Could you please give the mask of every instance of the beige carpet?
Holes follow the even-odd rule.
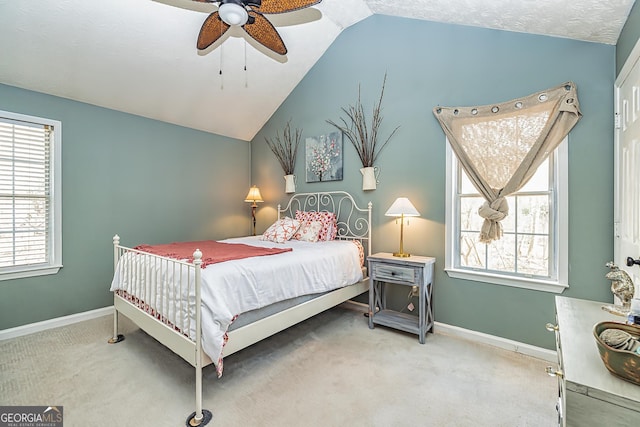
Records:
[[[558,383],[544,373],[545,361],[436,333],[428,335],[425,345],[419,344],[416,336],[378,326],[371,331],[361,312],[339,306],[226,358],[224,376],[217,380],[213,366],[204,369],[204,408],[213,411],[213,426],[492,426],[557,426],[555,406]],[[194,369],[125,319],[120,323],[127,340],[114,346],[106,343],[111,334],[112,317],[98,319],[0,342],[0,405],[63,405],[65,427],[88,426],[184,426],[186,417],[194,410]]]

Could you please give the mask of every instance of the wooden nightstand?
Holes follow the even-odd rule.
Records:
[[[420,343],[424,344],[427,331],[432,331],[434,322],[432,302],[432,293],[434,277],[434,269],[435,257],[412,256],[404,258],[395,257],[390,253],[377,253],[367,258],[370,279],[369,292],[369,328],[373,329],[375,324],[382,325],[417,334]],[[387,284],[403,285],[411,287],[416,286],[418,290],[418,303],[419,317],[412,315],[391,310],[386,308],[386,294],[385,289]]]

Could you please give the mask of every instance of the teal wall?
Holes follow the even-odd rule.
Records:
[[[635,2],[618,40],[616,47],[616,75],[619,74],[625,62],[638,41],[640,37],[640,7],[639,2]]]
[[[258,232],[275,220],[275,205],[286,199],[281,168],[263,140],[282,130],[287,120],[303,130],[303,138],[335,130],[324,120],[340,118],[341,107],[354,103],[360,83],[364,106],[371,106],[378,98],[384,72],[388,73],[381,132],[384,137],[397,125],[401,127],[376,164],[382,169],[377,191],[362,192],[359,160],[348,141],[344,141],[344,180],[334,182],[305,184],[302,147],[296,167],[299,191],[349,190],[363,204],[374,202],[374,251],[394,251],[398,245],[398,227],[383,213],[397,196],[408,196],[421,213],[406,229],[405,250],[436,257],[435,313],[437,321],[553,349],[553,336],[544,330],[544,324],[553,320],[553,294],[449,278],[444,271],[445,205],[445,138],[431,111],[434,106],[483,104],[516,98],[572,79],[577,85],[584,117],[569,136],[570,221],[570,288],[563,295],[603,301],[612,300],[604,264],[613,257],[613,121],[613,86],[616,63],[638,40],[637,26],[626,26],[616,50],[615,46],[375,15],[345,30],[250,143],[239,141],[0,84],[0,109],[59,120],[63,122],[63,268],[57,275],[0,282],[0,330],[110,305],[111,237],[118,232],[125,244],[246,235],[251,228],[243,198],[250,183],[259,185],[265,202],[258,209]],[[398,309],[404,302],[404,292],[394,298]],[[637,6],[629,20],[638,23]]]
[[[436,257],[435,316],[437,321],[547,348],[554,348],[554,336],[544,330],[545,323],[554,321],[554,294],[449,278],[443,270],[445,243],[445,137],[431,111],[435,105],[450,106],[484,104],[516,98],[572,80],[576,83],[584,117],[570,134],[569,149],[569,249],[570,289],[564,292],[565,296],[604,301],[611,300],[610,283],[604,279],[605,263],[613,257],[613,93],[615,46],[556,38],[374,15],[344,31],[315,65],[252,142],[252,181],[259,186],[267,203],[258,212],[258,227],[264,229],[275,219],[275,211],[267,207],[285,199],[283,173],[264,140],[282,130],[290,118],[294,127],[303,128],[303,137],[323,134],[333,130],[324,120],[340,118],[341,107],[355,103],[360,83],[363,103],[368,110],[378,98],[384,74],[388,73],[383,109],[382,135],[386,136],[396,126],[401,126],[377,162],[381,172],[378,190],[362,192],[359,160],[349,142],[344,140],[344,181],[305,184],[304,148],[296,165],[298,191],[349,190],[362,203],[373,201],[373,251],[397,251],[399,240],[399,228],[383,213],[398,196],[408,196],[421,214],[405,230],[405,251]],[[405,304],[405,290],[394,298],[398,308]]]
[[[250,143],[239,141],[94,106],[0,84],[0,109],[62,121],[63,268],[55,275],[34,278],[0,281],[0,329],[8,328],[107,306],[114,303],[109,288],[113,269],[112,238],[117,232],[125,245],[247,235],[250,231],[250,222],[246,204],[243,199],[250,184]]]

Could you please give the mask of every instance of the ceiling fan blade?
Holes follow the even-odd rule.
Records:
[[[197,47],[200,51],[206,49],[219,39],[231,26],[222,21],[217,10],[207,17],[202,26],[198,36]]]
[[[282,39],[272,24],[263,16],[261,14],[251,10],[248,14],[254,18],[254,22],[251,24],[245,24],[243,28],[254,40],[271,50],[281,55],[286,55],[287,49]]]
[[[260,7],[255,7],[252,9],[264,14],[275,14],[284,13],[306,8],[312,6],[321,2],[323,0],[262,0]]]

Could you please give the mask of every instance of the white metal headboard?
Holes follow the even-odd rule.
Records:
[[[278,203],[278,220],[283,216],[294,218],[297,210],[303,211],[334,212],[337,218],[337,223],[338,229],[336,238],[346,240],[359,240],[365,248],[365,252],[367,256],[371,255],[371,222],[372,202],[368,203],[367,208],[360,208],[349,193],[342,191],[333,191],[331,192],[299,193],[293,195],[285,207],[283,209]]]

